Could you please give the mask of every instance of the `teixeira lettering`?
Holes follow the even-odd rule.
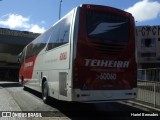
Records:
[[[33,61],[31,62],[25,63],[25,67],[29,67],[33,66]]]
[[[129,66],[129,61],[120,61],[108,60],[104,60],[90,59],[85,59],[85,66],[98,67],[104,67],[119,68],[128,68]]]

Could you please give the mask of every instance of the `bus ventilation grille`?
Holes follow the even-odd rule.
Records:
[[[98,50],[100,53],[101,54],[116,55],[122,52],[127,46],[128,45],[115,44],[107,43],[93,42],[93,44],[97,51]]]

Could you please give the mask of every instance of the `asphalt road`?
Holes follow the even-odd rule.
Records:
[[[118,102],[99,103],[97,104],[73,103],[58,101],[52,98],[49,104],[44,104],[41,98],[41,94],[37,92],[30,90],[24,91],[22,86],[20,86],[17,84],[5,84],[1,85],[0,83],[1,88],[0,90],[1,98],[0,102],[6,101],[4,103],[8,100],[10,100],[9,102],[13,104],[9,106],[11,107],[12,108],[7,108],[3,109],[3,110],[8,111],[13,111],[34,112],[40,112],[44,118],[48,117],[52,119],[56,118],[59,120],[63,120],[74,119],[78,120],[91,119],[89,120],[98,119],[96,120],[105,119],[113,119],[124,120],[124,118],[129,119],[134,119],[138,120],[139,119],[146,120],[146,119],[150,120],[151,118],[149,117],[146,118],[138,117],[131,116],[132,113],[142,113],[146,112],[142,110],[128,105],[122,104]],[[152,119],[152,120],[156,119],[160,119],[156,117],[152,117]],[[0,109],[2,111],[2,106],[1,104]],[[17,109],[12,109],[13,106]],[[4,97],[7,96],[7,99]],[[7,100],[2,100],[5,99]]]

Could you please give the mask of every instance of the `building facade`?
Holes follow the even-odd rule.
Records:
[[[137,56],[138,68],[144,68],[142,69],[149,68],[159,68],[160,66],[160,26],[137,26],[136,29],[136,44]]]
[[[18,62],[17,64],[17,55],[23,50],[24,46],[25,46],[38,36],[40,35],[31,32],[23,31],[12,30],[3,28],[0,28],[0,81],[8,80],[9,81],[14,81],[18,79],[18,74],[19,68],[20,66]]]

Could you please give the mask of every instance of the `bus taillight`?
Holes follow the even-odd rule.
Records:
[[[78,79],[78,68],[76,66],[74,69],[74,79],[77,83]]]

